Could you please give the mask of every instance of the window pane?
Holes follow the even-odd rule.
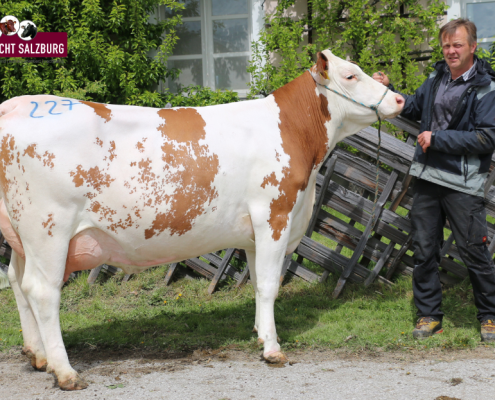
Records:
[[[214,53],[236,52],[249,50],[248,29],[248,19],[232,19],[228,20],[213,20],[213,31]]]
[[[173,10],[167,7],[165,12],[166,14],[166,18],[170,18],[176,15],[181,15],[184,17],[197,17],[201,16],[200,1],[198,0],[177,0],[185,5],[185,10]]]
[[[495,26],[493,22],[495,19],[495,2],[487,2],[483,3],[467,3],[467,17],[476,24],[477,30],[477,34],[478,38],[487,38],[495,36]]]
[[[182,87],[190,85],[203,85],[203,80],[202,59],[194,59],[190,60],[168,60],[168,68],[177,68],[181,70],[181,72],[178,79],[168,78],[168,85],[171,92],[175,93]]]
[[[212,16],[227,15],[244,14],[248,13],[248,7],[247,0],[212,0]]]
[[[189,22],[184,22],[183,24],[176,27],[179,38],[177,42],[173,51],[173,55],[189,55],[202,54],[201,37],[201,21],[191,21]]]
[[[214,62],[215,76],[215,89],[232,89],[236,90],[241,89],[247,89],[247,82],[249,82],[249,75],[246,70],[248,65],[248,59],[247,55],[242,57],[227,57],[215,58]]]

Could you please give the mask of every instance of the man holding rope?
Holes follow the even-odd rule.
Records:
[[[442,331],[442,319],[444,314],[441,310],[442,292],[438,267],[441,260],[441,248],[443,241],[443,228],[447,217],[461,257],[468,269],[478,313],[477,317],[481,324],[481,337],[483,341],[495,341],[495,268],[486,244],[488,234],[484,198],[484,185],[490,166],[492,154],[495,149],[495,73],[487,62],[474,56],[477,45],[476,26],[470,20],[458,19],[449,22],[441,28],[439,35],[444,59],[434,65],[435,70],[413,95],[404,95],[406,102],[401,115],[411,120],[421,120],[420,132],[410,174],[417,177],[414,187],[414,202],[411,212],[414,258],[413,291],[419,319],[413,332],[415,338],[425,338]],[[385,74],[378,72],[373,75],[374,79],[394,90]]]

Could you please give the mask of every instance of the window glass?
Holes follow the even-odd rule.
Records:
[[[182,17],[200,17],[201,15],[200,0],[179,0],[178,2],[182,3],[186,6],[184,10],[178,10],[174,11],[167,7],[165,10],[165,14],[166,18],[170,18],[176,15],[182,15]]]
[[[247,72],[248,61],[249,57],[245,56],[240,57],[219,57],[214,59],[215,81],[215,85],[216,89],[231,89],[233,90],[246,89],[250,78]]]
[[[248,12],[248,0],[212,0],[212,16],[226,15],[247,14]]]
[[[169,88],[171,92],[176,93],[181,87],[191,85],[199,85],[203,86],[203,72],[202,59],[193,59],[189,60],[169,60],[168,63],[169,68],[176,68],[181,70],[181,74],[180,74],[178,79],[169,78],[168,81]]]
[[[214,53],[236,52],[249,50],[248,24],[248,20],[246,19],[237,19],[215,20],[213,22],[213,35]]]
[[[469,3],[466,5],[467,9],[467,18],[475,23],[477,28],[477,34],[478,38],[490,38],[495,36],[495,27],[494,23],[495,19],[495,2],[485,2],[483,3]]]
[[[201,21],[188,21],[176,27],[176,31],[179,39],[173,51],[173,55],[189,55],[202,54],[201,35]]]

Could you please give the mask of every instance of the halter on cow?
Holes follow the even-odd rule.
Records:
[[[274,320],[274,308],[284,256],[294,251],[304,234],[312,212],[318,170],[337,142],[382,118],[392,118],[401,112],[404,102],[401,96],[391,92],[385,94],[376,112],[343,99],[331,89],[365,104],[376,104],[382,98],[384,87],[366,75],[356,65],[340,59],[325,49],[310,70],[264,99],[200,108],[160,109],[100,104],[50,96],[22,96],[0,104],[0,229],[14,250],[8,274],[19,308],[24,340],[24,352],[30,357],[33,367],[54,372],[62,389],[71,390],[85,388],[86,384],[70,365],[61,335],[59,319],[60,294],[63,283],[73,271],[93,268],[104,263],[120,267],[127,273],[136,273],[154,265],[175,262],[221,249],[234,247],[245,249],[256,296],[255,329],[264,345],[264,358],[270,362],[286,362],[286,357],[280,352]]]

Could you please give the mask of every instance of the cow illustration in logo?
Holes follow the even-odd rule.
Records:
[[[20,22],[20,28],[18,32],[18,36],[23,40],[30,40],[34,38],[36,36],[37,32],[37,28],[35,24],[31,21],[27,20]]]
[[[4,34],[10,36],[15,35],[17,32],[19,28],[19,22],[17,18],[13,16],[9,15],[2,18],[0,22],[0,31]]]

